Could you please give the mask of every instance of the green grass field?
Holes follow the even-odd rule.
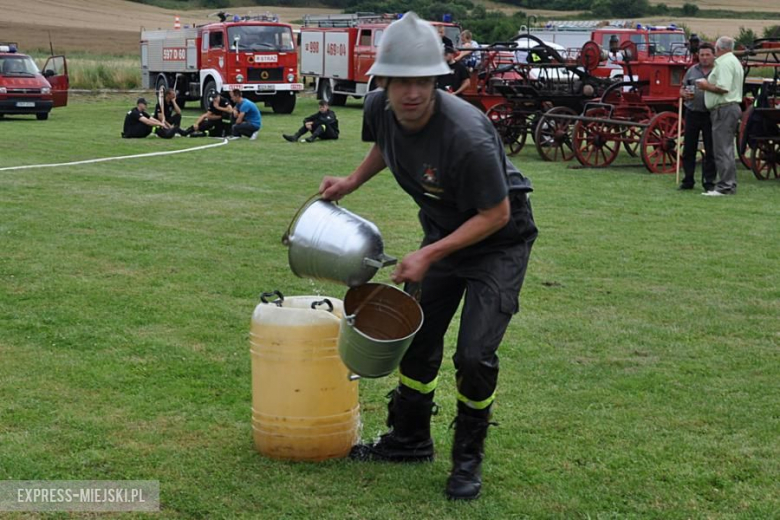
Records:
[[[294,115],[277,117],[264,108],[261,138],[188,154],[57,168],[0,171],[0,479],[159,479],[164,518],[486,518],[777,518],[780,510],[780,203],[780,182],[758,182],[742,169],[737,197],[712,198],[676,191],[673,177],[649,174],[631,158],[606,170],[583,170],[541,161],[529,146],[514,161],[534,181],[533,205],[540,230],[521,299],[522,311],[513,321],[500,351],[502,367],[495,418],[501,424],[488,435],[483,498],[472,504],[449,503],[444,497],[455,403],[451,355],[455,337],[450,334],[437,399],[442,410],[432,424],[439,458],[433,464],[404,467],[348,462],[290,463],[264,459],[254,451],[251,439],[249,321],[260,292],[277,289],[288,295],[321,294],[343,298],[344,287],[296,278],[290,271],[281,237],[296,209],[316,190],[323,174],[347,175],[369,148],[359,140],[361,112],[358,102],[337,110],[343,135],[338,142],[291,144],[280,139],[316,108],[313,98],[301,99]],[[128,98],[76,98],[44,123],[29,117],[0,119],[0,167],[69,161],[185,148],[212,140],[120,140],[121,123],[135,100]],[[415,207],[386,172],[343,201],[343,206],[377,223],[384,235],[386,252],[399,257],[414,249],[420,237]],[[394,386],[393,378],[360,382],[365,439],[383,432],[385,393]],[[374,281],[389,280],[386,269]]]

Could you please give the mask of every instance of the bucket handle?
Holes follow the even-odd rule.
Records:
[[[318,301],[312,302],[311,305],[311,309],[314,310],[319,310],[316,308],[322,305],[327,305],[328,307],[327,312],[331,312],[332,313],[334,309],[334,307],[332,303],[329,299],[325,298],[325,299]]]
[[[287,229],[283,235],[281,239],[282,244],[289,247],[290,239],[290,235],[293,227],[298,218],[303,211],[309,206],[312,201],[321,196],[322,195],[318,192],[311,196],[310,196],[296,212],[293,217]]]
[[[267,304],[271,303],[277,305],[275,306],[281,307],[284,300],[284,295],[278,290],[271,292],[265,292],[260,295],[260,299],[262,303]],[[277,296],[277,299],[270,302],[266,299],[273,296]]]
[[[377,268],[377,269],[396,264],[397,262],[397,258],[387,255],[381,252],[376,259],[369,258],[367,257],[363,259],[363,264],[366,266]]]

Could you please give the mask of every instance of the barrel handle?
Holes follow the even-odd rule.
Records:
[[[261,302],[265,304],[272,303],[278,306],[278,307],[282,307],[282,304],[284,300],[284,295],[278,290],[271,292],[265,292],[260,295]],[[277,300],[269,301],[266,299],[273,296],[278,296]]]
[[[351,381],[356,381],[362,378],[360,377],[362,376],[350,372],[348,375],[348,380]]]
[[[364,265],[372,267],[379,269],[388,266],[397,264],[397,258],[385,254],[381,252],[376,259],[368,258],[369,257],[364,258],[363,263]]]
[[[332,303],[329,299],[325,298],[325,299],[318,301],[312,302],[311,305],[311,309],[314,310],[319,310],[316,308],[322,305],[327,305],[328,307],[327,312],[331,312],[332,313],[334,309],[334,307]]]
[[[350,327],[354,327],[356,316],[356,312],[355,314],[343,316],[346,322]]]
[[[310,204],[313,201],[322,195],[318,192],[308,198],[301,207],[297,210],[292,219],[287,229],[283,235],[281,241],[285,246],[289,246],[290,240],[290,236],[294,225],[300,215]]]

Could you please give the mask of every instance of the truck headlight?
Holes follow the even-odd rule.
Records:
[[[237,84],[238,83],[243,83],[244,79],[244,76],[242,74],[238,74],[236,77]]]
[[[288,82],[293,83],[295,79],[295,75],[291,73],[292,74],[288,74],[287,77]]]
[[[43,87],[41,90],[41,93],[45,95],[51,94],[51,88],[47,87]]]

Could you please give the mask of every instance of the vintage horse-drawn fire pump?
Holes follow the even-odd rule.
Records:
[[[647,169],[654,173],[674,173],[677,167],[677,149],[679,93],[685,71],[693,64],[698,43],[695,38],[686,44],[681,30],[679,37],[662,45],[650,38],[635,38],[620,43],[616,37],[610,41],[609,56],[623,67],[623,80],[609,86],[598,101],[587,102],[581,115],[547,113],[540,119],[539,127],[548,130],[551,139],[559,150],[557,156],[565,160],[575,157],[583,166],[604,167],[615,161],[622,146],[632,157],[640,156]],[[597,55],[595,46],[592,53],[583,52],[586,58]],[[648,37],[653,31],[647,30]]]
[[[745,71],[745,107],[738,135],[738,150],[741,161],[760,181],[780,177],[780,38],[764,38],[755,41],[749,50],[736,53],[741,58]],[[773,78],[748,78],[749,71],[756,68],[771,69]]]
[[[523,34],[514,41],[495,43],[480,50],[483,56],[479,67],[473,71],[469,88],[463,94],[463,98],[483,110],[493,123],[511,154],[516,154],[522,149],[530,135],[543,157],[548,153],[558,153],[552,148],[540,146],[539,138],[544,143],[550,143],[545,131],[538,135],[540,119],[544,113],[579,114],[587,101],[598,98],[613,81],[608,78],[594,76],[593,71],[600,63],[598,57],[583,64],[582,54],[590,49],[586,46],[583,50],[559,50],[530,34]],[[528,60],[518,61],[517,55],[526,55]]]

